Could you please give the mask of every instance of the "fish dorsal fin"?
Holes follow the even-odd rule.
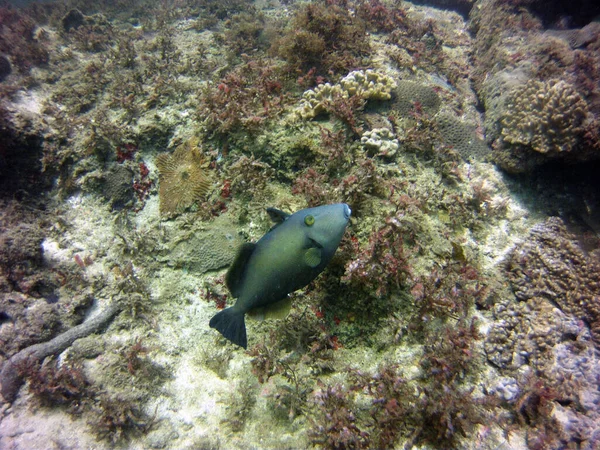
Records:
[[[247,263],[251,256],[256,246],[254,243],[244,243],[239,249],[236,257],[226,273],[225,279],[226,285],[234,298],[240,297],[241,283]]]
[[[271,220],[277,224],[283,223],[290,215],[289,214],[275,208],[270,207],[266,209],[266,210]]]
[[[247,314],[254,319],[261,321],[267,319],[282,319],[288,316],[291,309],[291,304],[292,302],[291,297],[287,296],[284,299],[269,305],[257,308],[250,310]]]

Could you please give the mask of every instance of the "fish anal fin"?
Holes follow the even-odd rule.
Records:
[[[284,299],[269,305],[257,308],[250,310],[247,314],[254,319],[261,321],[267,319],[283,319],[288,316],[291,309],[291,297],[287,296]]]

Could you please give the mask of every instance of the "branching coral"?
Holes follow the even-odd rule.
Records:
[[[191,206],[208,192],[212,184],[211,174],[208,170],[209,161],[205,158],[197,144],[197,140],[193,139],[179,146],[172,155],[162,154],[158,156],[156,162],[159,172],[159,187],[160,211],[162,215],[174,215]]]
[[[501,122],[503,140],[507,143],[531,149],[537,152],[551,156],[564,152],[572,151],[576,146],[583,130],[582,126],[588,114],[587,105],[575,89],[568,82],[561,80],[552,80],[545,82],[531,80],[523,86],[514,90],[512,95],[508,102],[506,112]]]

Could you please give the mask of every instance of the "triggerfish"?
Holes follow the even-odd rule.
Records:
[[[287,301],[288,294],[307,285],[319,275],[331,260],[340,243],[351,214],[351,209],[347,204],[341,203],[304,209],[290,215],[273,208],[268,208],[267,212],[276,223],[257,243],[247,243],[241,247],[225,278],[226,284],[233,297],[237,299],[235,305],[218,312],[209,322],[210,327],[214,328],[230,341],[244,348],[248,347],[245,323],[245,314],[280,309]]]

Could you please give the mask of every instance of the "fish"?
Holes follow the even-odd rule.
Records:
[[[233,298],[237,298],[236,303],[213,316],[209,323],[210,327],[217,330],[227,339],[240,347],[247,348],[247,336],[245,322],[245,314],[260,312],[264,314],[271,310],[286,310],[289,294],[307,285],[321,273],[332,259],[339,245],[351,216],[351,209],[346,203],[340,203],[303,209],[291,215],[274,208],[267,208],[268,215],[276,223],[257,243],[246,243],[241,246],[225,277],[226,284]]]

